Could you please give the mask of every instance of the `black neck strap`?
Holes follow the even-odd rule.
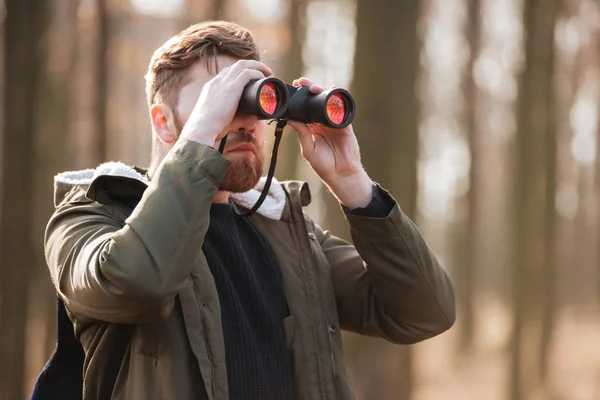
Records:
[[[246,217],[254,214],[263,203],[269,192],[275,170],[278,152],[278,148],[282,137],[283,130],[287,123],[287,119],[278,119],[275,131],[275,138],[269,168],[264,187],[257,201],[251,209],[243,213],[239,213],[237,214]],[[223,153],[227,138],[226,135],[221,141],[218,152]]]

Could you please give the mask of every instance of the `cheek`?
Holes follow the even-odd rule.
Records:
[[[268,125],[266,120],[259,120],[255,129],[255,137],[258,142],[262,144],[264,144],[266,139],[269,134],[274,134],[275,124],[275,123]]]

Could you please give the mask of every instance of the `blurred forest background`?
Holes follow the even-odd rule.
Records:
[[[44,262],[43,237],[46,222],[53,209],[53,176],[60,171],[91,168],[108,159],[147,167],[150,151],[150,133],[143,79],[152,51],[173,34],[197,21],[228,18],[254,30],[265,60],[286,82],[304,74],[320,84],[348,87],[357,99],[358,114],[354,123],[367,171],[396,197],[407,214],[415,219],[453,278],[459,303],[457,324],[449,333],[412,347],[391,346],[380,340],[345,335],[348,363],[358,399],[421,400],[437,399],[600,400],[600,0],[8,0],[1,2],[0,99],[0,399],[26,399],[39,372],[55,345],[55,297]],[[295,134],[291,131],[284,137],[276,177],[310,180],[314,198],[309,214],[335,233],[349,237],[339,208],[300,158]]]

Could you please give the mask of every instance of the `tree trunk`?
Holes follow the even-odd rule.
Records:
[[[44,45],[45,48],[51,49],[43,66],[37,90],[37,96],[39,103],[35,117],[34,138],[34,148],[30,162],[33,167],[31,182],[31,233],[32,249],[34,256],[29,293],[30,299],[27,337],[27,383],[29,388],[47,360],[56,343],[56,293],[49,276],[45,260],[43,244],[46,224],[54,210],[53,193],[53,177],[57,173],[68,169],[74,152],[68,139],[71,113],[71,86],[73,82],[77,37],[77,20],[78,0],[53,0],[48,2],[50,19]]]
[[[186,0],[185,5],[182,9],[182,12],[180,17],[181,23],[180,29],[184,29],[192,25],[208,19],[219,19],[219,9],[223,7],[225,0],[216,0],[207,4],[203,1],[191,0]]]
[[[226,13],[225,15],[226,7],[226,0],[213,0],[209,18],[215,20],[222,20],[226,19]]]
[[[282,56],[282,60],[279,77],[286,82],[291,84],[293,80],[302,76],[304,68],[302,56],[302,48],[305,36],[306,24],[306,7],[309,0],[289,0],[290,4],[290,10],[288,22],[290,37],[290,45],[286,53]],[[300,147],[295,132],[287,126],[281,140],[280,152],[282,156],[278,158],[277,169],[277,177],[282,180],[297,179],[297,169],[300,153]]]
[[[69,161],[69,169],[79,169],[94,168],[106,159],[107,137],[107,109],[109,81],[108,72],[115,60],[109,60],[109,42],[111,36],[109,32],[109,0],[96,0],[95,7],[89,8],[78,16],[76,52],[73,76],[74,81],[71,86],[70,108],[71,112],[69,135],[69,142],[73,150],[72,157]]]
[[[92,165],[98,164],[104,161],[106,157],[107,115],[108,93],[109,87],[108,72],[111,64],[109,57],[110,31],[110,18],[109,11],[106,0],[98,0],[97,15],[98,24],[97,35],[96,72],[96,112],[94,120],[96,128],[95,133],[96,133],[91,142],[93,147],[90,155],[93,160]]]
[[[526,0],[524,5],[525,47],[525,67],[520,77],[518,104],[518,117],[514,169],[514,213],[513,230],[514,258],[512,274],[514,327],[511,348],[510,395],[513,400],[528,399],[541,389],[541,362],[544,358],[544,331],[547,327],[548,296],[553,293],[554,209],[556,138],[554,115],[553,69],[554,63],[554,31],[560,1]]]
[[[479,219],[481,215],[480,186],[483,178],[482,173],[482,160],[479,153],[481,149],[481,133],[477,128],[477,115],[478,91],[473,76],[474,66],[480,52],[480,39],[481,5],[479,0],[467,0],[467,15],[465,31],[470,53],[469,61],[465,69],[463,88],[465,105],[464,110],[464,122],[470,154],[469,189],[466,195],[466,221],[464,221],[464,230],[463,241],[459,244],[457,261],[455,266],[457,271],[456,283],[458,307],[461,313],[458,350],[462,353],[472,349],[475,326],[475,272],[479,261],[478,251],[482,245],[479,239]]]
[[[417,210],[417,166],[419,150],[418,118],[418,103],[416,89],[419,67],[420,42],[417,35],[417,26],[420,15],[419,0],[410,0],[399,2],[392,0],[358,0],[356,15],[357,29],[354,78],[351,89],[357,103],[357,114],[354,126],[361,148],[362,160],[370,176],[393,194],[406,214],[414,220]],[[363,397],[369,399],[383,399],[406,400],[411,398],[413,384],[411,354],[410,348],[393,346],[381,340],[361,338],[355,340],[359,359],[354,368]],[[334,226],[343,218],[339,211],[333,215],[329,210],[327,227]]]
[[[594,186],[596,210],[596,219],[595,224],[596,234],[595,238],[596,242],[595,266],[596,274],[596,299],[600,307],[600,123],[597,127],[598,131],[596,139],[596,156],[595,165]],[[600,28],[594,33],[593,42],[594,46],[593,49],[598,55],[600,51]],[[595,58],[596,63],[595,68],[597,69],[597,73],[600,72],[600,57]],[[597,99],[599,107],[598,112],[600,116],[600,95]]]
[[[556,231],[557,217],[555,201],[556,197],[557,161],[557,133],[553,116],[555,111],[555,97],[553,96],[548,100],[549,116],[549,126],[546,144],[546,150],[547,154],[545,164],[547,174],[545,196],[545,230],[542,238],[544,242],[544,263],[541,275],[541,284],[544,288],[543,294],[542,321],[538,372],[542,381],[546,380],[549,367],[549,352],[555,323],[556,307],[556,282],[557,268],[556,261],[557,255],[556,244]],[[553,84],[550,78],[549,86]]]
[[[41,43],[46,27],[47,19],[47,3],[42,0],[6,0],[7,13],[4,23],[4,72],[3,125],[2,140],[0,206],[0,286],[0,360],[0,397],[4,399],[21,399],[25,397],[25,339],[28,303],[28,291],[31,274],[35,269],[34,247],[32,243],[32,182],[34,175],[34,166],[31,161],[34,148],[35,115],[39,104],[37,95],[38,83],[44,61]]]

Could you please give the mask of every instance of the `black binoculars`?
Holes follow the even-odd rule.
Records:
[[[329,89],[317,94],[312,94],[307,86],[296,87],[285,83],[279,79],[272,77],[251,81],[244,89],[238,107],[239,112],[256,116],[260,119],[275,119],[280,118],[294,120],[309,124],[319,124],[335,128],[344,128],[352,122],[355,114],[355,101],[348,91],[338,88]]]

